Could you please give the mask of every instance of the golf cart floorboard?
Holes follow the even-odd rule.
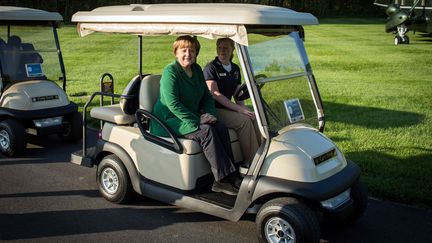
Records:
[[[155,188],[155,190],[161,189],[165,193],[170,194],[170,192],[175,193],[177,198],[179,195],[184,196],[198,200],[210,203],[227,209],[231,209],[234,207],[237,196],[229,195],[224,193],[212,191],[213,180],[213,176],[210,172],[209,174],[199,178],[196,184],[200,186],[194,189],[189,191],[185,191],[175,188],[153,181],[142,178],[140,178],[146,182],[143,182],[151,188]],[[145,195],[151,191],[144,192],[144,196]]]
[[[210,173],[198,179],[196,185],[200,186],[193,190],[188,196],[192,197],[196,199],[211,203],[229,209],[233,208],[236,200],[236,196],[229,195],[221,192],[216,192],[212,191],[212,187],[214,180],[213,175]]]
[[[207,192],[198,193],[190,196],[197,199],[215,204],[222,207],[229,209],[233,208],[236,200],[236,196],[229,195],[224,193],[219,193],[211,191]]]

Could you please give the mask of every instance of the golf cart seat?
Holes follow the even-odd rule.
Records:
[[[92,109],[90,113],[91,117],[119,125],[130,125],[136,122],[134,114],[138,108],[138,94],[141,81],[139,75],[138,75],[131,79],[131,80],[125,88],[118,104],[111,105],[107,106],[96,107]]]
[[[22,52],[21,43],[21,38],[17,36],[13,35],[8,38],[8,41],[5,47],[6,52],[5,53],[4,58],[5,64],[3,67],[3,71],[5,75],[9,76],[9,77],[11,81],[15,80],[19,80],[22,75],[22,70],[19,68],[21,60],[21,50]]]
[[[161,76],[159,75],[148,75],[142,80],[139,95],[140,109],[147,110],[145,111],[151,112],[156,101],[159,95],[160,80]],[[234,156],[235,163],[243,161],[243,156],[241,152],[237,134],[233,129],[229,129],[230,140]],[[189,139],[179,138],[179,142],[183,145],[183,153],[191,155],[192,154],[201,153],[202,149],[200,145],[196,142]],[[159,137],[166,140],[171,140],[168,138]]]
[[[32,43],[22,43],[21,47],[22,47],[23,52],[22,61],[25,63],[43,63],[43,59],[41,55],[36,51]]]

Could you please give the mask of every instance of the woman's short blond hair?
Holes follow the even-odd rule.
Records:
[[[189,48],[191,47],[195,49],[196,53],[197,57],[198,56],[200,49],[200,45],[199,41],[195,38],[187,35],[183,36],[179,36],[174,42],[173,45],[173,53],[175,54],[178,48]]]

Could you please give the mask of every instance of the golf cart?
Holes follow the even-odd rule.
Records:
[[[63,141],[72,142],[81,139],[82,117],[76,104],[69,101],[66,92],[66,76],[57,33],[57,29],[63,17],[57,13],[28,8],[0,6],[0,151],[7,156],[14,156],[24,151],[26,147],[26,134],[39,135],[58,134]],[[55,81],[62,82],[63,88],[59,87]]]
[[[305,35],[302,26],[319,24],[312,14],[296,12],[285,8],[246,4],[154,4],[101,7],[89,12],[76,12],[71,21],[77,22],[80,35],[84,36],[93,32],[120,33],[138,35],[138,75],[132,79],[121,94],[112,94],[103,84],[100,92],[95,92],[85,106],[86,111],[94,97],[107,96],[117,99],[121,102],[90,109],[90,116],[104,122],[95,147],[87,147],[86,118],[84,111],[83,149],[72,154],[70,162],[89,167],[97,166],[96,180],[101,195],[109,201],[116,203],[126,203],[134,192],[158,200],[237,222],[245,213],[255,213],[259,239],[264,242],[320,242],[320,223],[325,221],[352,222],[362,215],[367,205],[367,192],[360,180],[360,170],[358,166],[346,159],[340,149],[323,134],[325,122],[322,102],[303,43]],[[261,134],[264,139],[251,164],[244,165],[236,134],[230,130],[231,143],[234,153],[235,161],[244,177],[237,195],[233,196],[210,191],[213,178],[209,166],[199,145],[193,141],[178,137],[167,128],[170,138],[154,136],[148,130],[149,122],[157,122],[164,126],[164,122],[152,114],[152,107],[159,94],[159,83],[161,76],[157,74],[142,74],[142,39],[148,36],[186,34],[212,39],[226,37],[235,41],[236,50],[244,81],[235,94],[237,100],[246,100],[253,107]]]

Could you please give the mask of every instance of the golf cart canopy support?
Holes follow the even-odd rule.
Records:
[[[318,22],[314,16],[308,13],[302,13],[284,8],[251,4],[169,4],[143,5],[134,4],[130,5],[102,7],[86,12],[78,12],[72,16],[72,22],[78,22],[78,30],[81,36],[84,36],[94,32],[123,33],[141,35],[193,35],[211,39],[227,37],[242,45],[248,45],[247,34],[248,27],[263,28],[275,26],[279,29],[285,29],[289,26],[316,25]]]

